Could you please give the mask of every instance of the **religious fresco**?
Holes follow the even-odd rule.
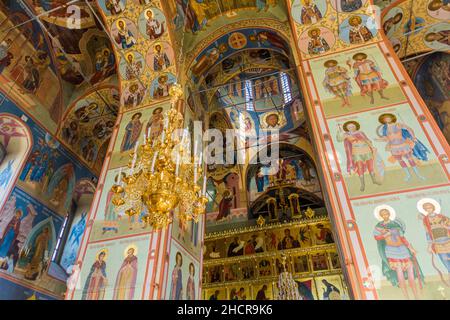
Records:
[[[344,173],[345,184],[350,198],[361,196],[366,196],[398,190],[415,189],[419,187],[436,186],[447,182],[444,169],[437,156],[433,151],[432,144],[428,140],[414,114],[407,104],[402,104],[394,107],[359,114],[355,114],[350,117],[338,118],[328,121],[329,131],[334,131],[333,142],[336,152],[339,156],[341,169]],[[362,148],[367,148],[362,158],[357,152],[362,152]],[[397,132],[401,132],[402,138],[397,137]]]
[[[55,247],[58,234],[62,226],[63,218],[57,213],[48,208],[20,189],[15,187],[1,213],[0,256],[1,264],[0,272],[5,273],[11,276],[19,282],[26,286],[27,284],[51,290],[58,294],[62,294],[65,289],[64,283],[60,283],[52,279],[47,273],[48,264],[50,263],[51,256]]]
[[[26,125],[20,120],[13,116],[6,114],[0,115],[0,142],[5,151],[5,155],[0,162],[0,208],[2,207],[7,198],[16,181],[13,177],[14,173],[19,171],[23,166],[31,149],[31,135]]]
[[[449,291],[445,284],[449,270],[448,259],[448,249],[444,248],[449,236],[445,230],[449,220],[444,208],[449,205],[448,187],[436,188],[387,196],[367,201],[354,200],[355,214],[355,220],[359,227],[362,240],[365,246],[369,265],[376,279],[375,283],[382,299],[408,299],[408,298],[441,300]],[[404,274],[398,272],[398,265],[393,261],[401,258]],[[397,248],[402,251],[402,256],[392,256],[392,250]],[[441,228],[445,233],[440,233]]]
[[[71,209],[74,192],[82,179],[95,182],[96,176],[84,166],[48,132],[26,114],[11,101],[5,98],[3,101],[1,118],[3,126],[1,131],[2,143],[7,146],[6,167],[2,171],[4,194],[6,202],[2,207],[0,212],[2,224],[0,239],[1,244],[0,255],[2,262],[1,270],[17,282],[25,286],[47,289],[53,292],[57,295],[61,295],[65,289],[65,284],[49,276],[47,270],[64,217]],[[10,161],[13,157],[14,163]]]
[[[201,272],[200,263],[181,247],[176,242],[172,242],[169,261],[168,263],[169,269],[166,288],[165,291],[166,293],[165,300],[200,300],[200,274]]]
[[[168,1],[166,5],[171,18],[170,24],[176,35],[176,41],[178,46],[182,46],[185,53],[195,50],[197,45],[209,39],[212,33],[227,27],[231,24],[236,25],[241,25],[246,24],[253,15],[257,14],[259,18],[269,21],[279,21],[286,22],[287,20],[284,1],[274,0],[268,0],[222,1],[209,0],[201,1],[197,0],[181,1]]]
[[[321,55],[333,53],[353,45],[369,44],[380,38],[377,28],[376,20],[372,14],[362,14],[361,8],[367,5],[367,1],[333,1],[333,5],[328,4],[324,1],[306,0],[302,1],[295,0],[291,2],[290,13],[293,20],[295,22],[298,47],[300,49],[302,58],[309,58]]]
[[[431,0],[409,1],[396,1],[391,3],[382,10],[381,21],[383,30],[391,42],[396,52],[401,58],[434,50],[439,51],[446,51],[450,49],[450,45],[448,39],[450,26],[447,22],[450,18],[450,12],[444,2],[440,0]]]
[[[383,106],[392,105],[407,100],[399,85],[385,58],[381,55],[377,46],[371,46],[359,51],[359,49],[336,54],[332,57],[327,57],[316,59],[309,61],[321,100],[322,107],[326,116],[328,117],[359,112],[374,108],[376,106]]]
[[[106,149],[114,127],[119,107],[119,94],[116,87],[107,87],[91,93],[74,103],[65,116],[60,130],[58,136],[67,147],[73,152],[80,155],[83,161],[97,172],[99,172],[106,154]]]
[[[73,191],[78,181],[84,178],[91,179],[96,178],[88,169],[80,164],[80,162],[54,138],[31,119],[26,116],[23,111],[18,108],[11,102],[6,100],[3,105],[4,110],[13,115],[21,118],[26,125],[32,136],[33,145],[28,157],[23,168],[20,172],[13,173],[19,177],[16,185],[62,216],[66,215],[70,208],[72,199]]]
[[[94,242],[103,241],[107,239],[129,236],[137,234],[148,233],[152,230],[141,218],[146,213],[145,211],[141,212],[139,216],[130,217],[125,214],[125,210],[117,210],[111,201],[114,194],[111,190],[111,187],[115,184],[120,182],[120,175],[126,171],[128,167],[123,167],[109,170],[103,183],[99,204],[95,217],[93,217],[94,221],[88,242]]]
[[[425,266],[431,259],[427,254],[427,244],[439,243],[430,253],[445,259],[448,250],[438,245],[448,240],[445,232],[441,235],[429,233],[428,242],[418,239],[419,227],[435,224],[439,229],[447,218],[440,215],[440,206],[449,188],[448,145],[437,132],[439,128],[418,95],[401,64],[390,47],[381,41],[376,44],[357,48],[365,41],[346,46],[335,47],[336,53],[331,49],[324,58],[302,55],[300,72],[305,80],[309,94],[307,110],[311,117],[319,152],[326,155],[325,177],[332,185],[337,198],[331,201],[335,218],[346,226],[344,231],[350,240],[339,239],[345,257],[354,259],[357,274],[348,273],[348,280],[356,299],[394,299],[400,297],[414,299],[443,299],[446,290],[438,289],[447,273],[445,264],[432,268]],[[386,33],[393,33],[397,29],[416,37],[423,36],[425,20],[408,16],[396,9],[387,16],[384,26]],[[350,22],[352,16],[371,16],[372,12],[367,3],[342,19]],[[327,280],[329,284],[315,282],[319,289],[330,296],[336,289],[342,292],[337,284]],[[358,89],[362,100],[354,110],[352,101]],[[293,19],[298,38],[305,28]],[[332,110],[328,101],[333,98],[342,105]],[[379,40],[378,35],[371,38],[368,43]],[[393,254],[394,250],[401,250],[401,255]],[[332,13],[328,10],[326,16],[331,18]]]
[[[448,72],[447,72],[450,66],[450,58],[448,54],[442,53],[436,53],[418,61],[419,64],[412,69],[411,77],[416,87],[429,109],[448,142],[450,142],[450,125],[449,121],[450,115],[450,80]]]
[[[149,241],[149,236],[141,236],[133,238],[127,238],[95,244],[90,244],[87,248],[83,261],[83,267],[80,274],[81,288],[77,288],[74,292],[74,299],[79,300],[139,300],[143,299],[143,290],[146,274],[146,269],[148,257]]]
[[[116,168],[128,164],[129,160],[129,153],[136,147],[136,143],[142,143],[144,134],[148,134],[152,139],[156,139],[161,135],[163,128],[163,115],[170,107],[170,103],[165,103],[165,104],[130,112],[124,113],[121,119],[119,130],[115,142],[111,161],[110,168]]]
[[[52,50],[44,33],[37,21],[30,21],[30,17],[24,9],[16,1],[7,1],[1,4],[0,16],[2,21],[2,28],[10,30],[2,36],[0,48],[0,83],[10,96],[21,103],[31,115],[37,119],[52,133],[56,132],[57,124],[63,112],[62,101],[62,89],[56,66],[52,54]],[[7,29],[24,21],[28,22],[17,28]]]
[[[177,80],[173,74],[176,70],[173,51],[170,41],[168,29],[168,22],[159,2],[154,4],[139,1],[118,1],[100,0],[98,3],[111,37],[115,45],[115,55],[119,63],[119,71],[121,87],[121,105],[125,110],[137,108],[168,97],[169,88]]]

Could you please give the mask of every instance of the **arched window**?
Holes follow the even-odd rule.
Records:
[[[282,72],[280,74],[281,83],[282,87],[282,91],[285,104],[290,103],[292,100],[292,94],[291,89],[289,76],[286,73]]]
[[[52,256],[52,266],[49,273],[52,273],[54,276],[63,280],[72,273],[72,269],[75,264],[82,238],[87,222],[88,214],[92,203],[95,190],[94,184],[88,180],[81,180],[76,185],[72,202],[72,206],[70,212],[66,217],[60,232],[55,249]]]
[[[30,130],[22,120],[10,114],[0,114],[0,143],[2,146],[3,154],[2,161],[0,161],[0,209],[3,207],[18,178],[23,167],[27,165],[27,159],[32,147],[32,136]]]
[[[253,89],[253,85],[251,80],[245,80],[245,96],[246,106],[246,110],[251,111],[255,110],[254,109],[254,100],[253,102],[254,96]]]

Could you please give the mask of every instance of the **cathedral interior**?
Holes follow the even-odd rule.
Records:
[[[450,4],[448,0],[22,0],[0,0],[0,300],[334,300],[447,299],[450,294],[450,222],[447,210],[450,206]],[[193,155],[192,165],[180,165],[180,157],[164,161],[161,150],[171,147],[169,135],[171,126],[182,129],[182,151]],[[220,136],[219,153],[206,148],[208,135]],[[269,164],[263,159],[276,153],[276,162]],[[224,150],[230,146],[235,148],[230,159]],[[205,161],[208,156],[221,161]]]

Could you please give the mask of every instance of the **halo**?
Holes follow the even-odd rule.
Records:
[[[384,123],[383,121],[385,117],[391,117],[393,123],[396,123],[397,122],[397,118],[394,114],[390,113],[384,113],[379,116],[378,120],[381,124],[385,124]]]
[[[155,53],[156,51],[156,46],[158,46],[158,44],[161,48],[161,51],[164,47],[162,42],[157,42],[153,45],[153,49]]]
[[[362,23],[362,18],[359,16],[356,15],[352,16],[348,19],[349,25],[354,26],[355,26],[355,24],[352,24],[351,21],[357,20],[357,24],[356,25],[358,25]]]
[[[153,17],[155,16],[155,14],[152,9],[147,9],[146,11],[145,9],[144,16],[146,19],[147,20],[149,19],[147,15],[149,11],[151,12]]]
[[[104,259],[102,259],[106,261],[108,257],[108,249],[104,248],[100,250],[99,250],[96,255],[96,260],[99,260],[99,256],[102,252],[105,253]]]
[[[426,216],[428,215],[428,211],[427,213],[423,208],[423,205],[427,203],[428,203],[432,204],[435,208],[435,213],[440,214],[441,212],[441,205],[435,200],[431,198],[423,198],[417,202],[417,208],[419,212]]]
[[[385,209],[386,211],[387,209],[390,213],[390,217],[388,218],[392,221],[395,220],[396,216],[396,212],[395,211],[391,206],[387,205],[379,205],[381,206],[377,206],[374,210],[374,214],[375,218],[379,221],[383,221],[383,220],[380,215],[380,212]]]
[[[312,37],[312,33],[313,31],[317,31],[319,36],[321,34],[321,30],[318,28],[313,28],[308,31],[308,36],[311,37]]]
[[[123,254],[124,254],[124,257],[127,257],[128,255],[128,250],[130,249],[134,249],[134,255],[136,256],[138,253],[138,248],[136,244],[130,244],[130,245],[126,247]]]
[[[124,24],[126,28],[126,24],[125,20],[121,19],[118,19],[116,23],[117,28],[119,28],[119,23],[121,22],[125,23]]]
[[[128,60],[129,56],[132,56],[133,60],[134,58],[134,54],[131,52],[127,54],[126,57]]]
[[[348,121],[343,124],[343,127],[344,131],[348,132],[348,128],[347,128],[349,124],[353,124],[355,125],[357,130],[361,129],[360,128],[360,124],[356,121],[353,120],[349,121]]]
[[[338,61],[334,60],[327,60],[324,64],[325,67],[327,67],[331,65],[336,66],[338,63]]]

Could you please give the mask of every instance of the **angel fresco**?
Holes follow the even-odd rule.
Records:
[[[394,163],[397,162],[405,172],[405,181],[408,181],[412,178],[407,163],[419,180],[426,180],[426,178],[421,175],[417,166],[417,160],[422,161],[428,161],[428,153],[430,153],[429,149],[416,137],[412,128],[403,123],[397,121],[397,118],[394,114],[386,113],[379,116],[378,120],[381,124],[377,129],[377,135],[380,137],[375,140],[381,141],[386,143],[386,151],[389,151],[392,155],[389,160]]]
[[[358,174],[360,181],[360,191],[365,191],[365,173],[368,172],[372,180],[372,184],[381,185],[384,174],[384,163],[378,156],[377,151],[372,142],[363,131],[360,131],[360,124],[356,121],[346,121],[343,126],[339,125],[339,129],[337,133],[337,140],[344,143],[347,162],[347,173],[350,174],[354,171]]]
[[[437,256],[444,266],[448,274],[450,274],[450,218],[441,213],[441,204],[434,199],[430,198],[425,198],[418,201],[417,208],[421,215],[418,217],[422,220],[428,246],[428,251],[432,256],[432,262],[433,266],[437,271],[440,276],[442,281],[446,284],[447,283],[435,264],[434,255]]]
[[[347,70],[343,67],[338,65],[338,62],[335,60],[328,60],[324,63],[325,69],[325,77],[323,81],[323,85],[327,91],[333,94],[342,100],[342,107],[351,106],[349,98],[352,94],[351,80]]]
[[[381,259],[382,267],[382,273],[394,287],[399,287],[407,300],[409,297],[406,280],[407,281],[415,299],[419,299],[419,292],[417,288],[416,278],[421,289],[424,282],[424,277],[418,263],[415,250],[405,237],[405,225],[400,219],[396,218],[396,211],[390,206],[386,205],[382,205],[375,208],[374,213],[375,217],[379,221],[374,228],[373,235],[377,243],[378,251]]]
[[[352,64],[350,60],[347,61],[348,66],[354,70],[355,80],[358,85],[360,89],[360,93],[362,96],[367,95],[370,97],[370,104],[374,104],[374,92],[378,92],[381,98],[381,99],[388,100],[390,99],[384,95],[384,89],[388,87],[388,82],[383,78],[379,67],[378,67],[374,61],[368,59],[367,54],[361,52],[356,54],[351,58],[355,61]]]
[[[309,38],[310,38],[308,42],[308,53],[312,55],[321,54],[326,52],[330,50],[330,46],[326,40],[321,36],[321,30],[318,28],[314,28],[308,31],[308,33]]]

